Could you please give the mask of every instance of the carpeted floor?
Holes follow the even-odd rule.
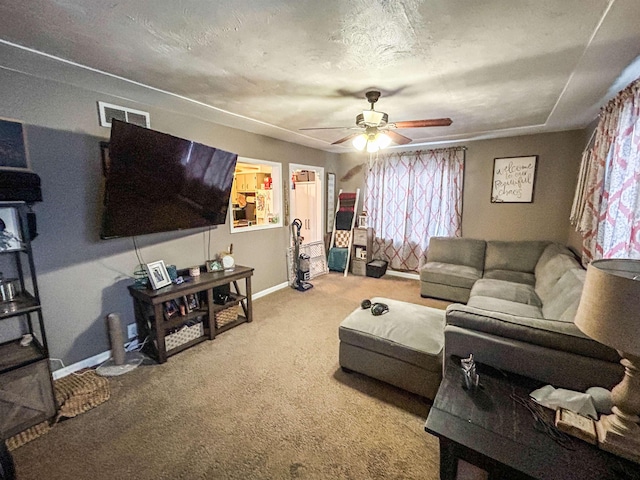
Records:
[[[170,358],[166,364],[143,365],[127,375],[111,378],[111,400],[83,414],[55,425],[49,433],[13,451],[19,480],[92,479],[375,479],[438,479],[438,441],[423,430],[430,404],[419,397],[358,374],[344,374],[338,366],[338,325],[365,297],[382,296],[442,308],[448,303],[420,298],[418,281],[388,276],[378,279],[331,273],[313,280],[314,288],[304,293],[287,288],[254,301],[254,323],[244,324]]]

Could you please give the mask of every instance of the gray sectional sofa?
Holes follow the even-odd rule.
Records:
[[[447,308],[446,317],[444,354],[465,357],[472,353],[477,361],[547,382],[555,386],[583,391],[590,386],[602,386],[610,388],[619,382],[624,373],[617,352],[585,336],[573,323],[585,277],[585,271],[570,250],[558,244],[539,241],[487,241],[472,239],[436,237],[431,239],[426,263],[421,272],[421,295],[458,301]]]

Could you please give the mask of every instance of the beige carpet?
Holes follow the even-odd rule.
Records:
[[[88,412],[54,426],[49,433],[13,451],[19,480],[92,479],[401,479],[438,479],[438,441],[423,430],[430,405],[419,397],[358,374],[344,374],[338,366],[338,325],[365,297],[382,296],[444,308],[446,303],[420,298],[418,281],[386,276],[380,279],[332,274],[313,279],[314,288],[303,293],[288,288],[254,301],[254,322],[237,327],[173,357],[163,365],[144,365],[125,375],[111,379],[111,399]]]

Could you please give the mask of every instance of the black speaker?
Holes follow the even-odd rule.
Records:
[[[230,284],[226,284],[213,288],[213,292],[214,298],[217,296],[226,296],[230,295],[231,291],[230,290]]]
[[[31,240],[35,239],[38,235],[37,228],[36,216],[35,212],[27,212],[26,219],[27,217],[27,223],[29,238]]]
[[[219,305],[223,305],[231,300],[232,298],[230,295],[230,284],[226,284],[213,288],[213,295],[214,303]]]

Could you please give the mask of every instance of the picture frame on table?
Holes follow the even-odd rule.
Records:
[[[6,252],[11,251],[16,251],[22,249],[22,238],[20,230],[20,224],[16,208],[8,207],[6,208],[0,208],[0,251]]]
[[[183,301],[186,307],[187,314],[188,313],[190,313],[196,310],[200,307],[199,300],[196,294],[188,294],[190,295],[183,296]]]
[[[164,314],[166,319],[168,320],[173,318],[180,314],[180,310],[178,305],[176,301],[175,300],[172,300],[164,302]]]
[[[205,262],[206,270],[208,273],[220,271],[224,270],[224,266],[222,264],[221,259],[217,258],[212,260],[208,260]]]
[[[152,289],[156,290],[171,284],[172,283],[167,270],[165,264],[163,260],[158,261],[146,264],[145,266]]]

